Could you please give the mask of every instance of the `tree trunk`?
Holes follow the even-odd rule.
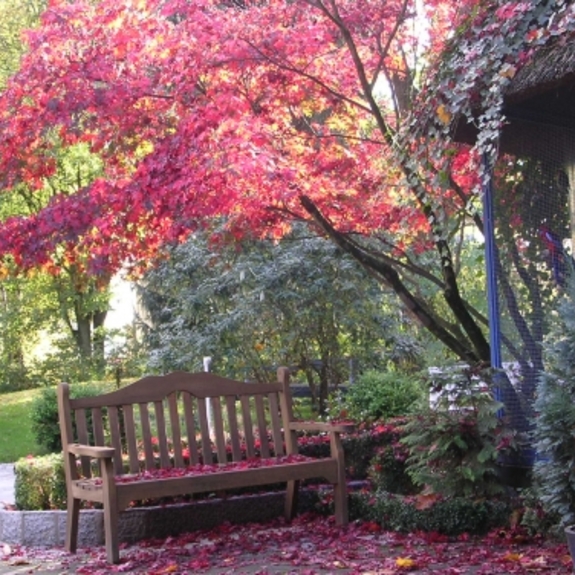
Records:
[[[320,227],[339,247],[358,261],[380,281],[393,289],[400,299],[409,313],[426,329],[462,360],[471,365],[481,362],[487,365],[490,363],[490,348],[478,325],[469,313],[457,287],[454,275],[444,276],[449,282],[444,291],[445,297],[452,310],[460,312],[455,316],[461,321],[461,312],[465,311],[466,323],[463,327],[468,335],[473,334],[475,338],[474,342],[451,333],[445,326],[445,322],[438,317],[418,298],[409,290],[397,271],[387,262],[362,249],[359,245],[347,236],[338,232],[319,210],[312,200],[305,196],[301,196],[300,200],[303,207]]]

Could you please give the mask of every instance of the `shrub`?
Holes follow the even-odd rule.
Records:
[[[501,493],[504,488],[498,474],[496,465],[499,455],[513,447],[513,436],[498,415],[502,405],[494,400],[490,393],[477,387],[476,374],[465,370],[459,380],[451,378],[448,386],[440,391],[436,406],[412,417],[405,427],[406,436],[401,441],[410,449],[407,461],[407,471],[416,485],[423,486],[435,493],[451,497],[468,496],[481,497]]]
[[[403,497],[383,491],[372,492],[361,491],[350,494],[350,519],[374,522],[378,524],[385,530],[409,533],[420,531],[437,533],[448,536],[456,536],[464,533],[481,535],[494,528],[508,526],[514,507],[513,502],[502,500],[474,500],[463,498],[438,499],[431,504],[417,497]],[[327,498],[320,498],[317,508],[322,512],[331,512],[330,507],[333,503]]]
[[[384,491],[396,494],[408,495],[416,493],[417,489],[406,470],[406,460],[408,453],[406,447],[399,442],[399,437],[394,442],[378,448],[375,455],[372,459],[368,471],[368,478],[374,491]]]
[[[547,511],[542,503],[537,489],[532,486],[524,490],[520,493],[520,497],[522,508],[522,512],[520,518],[520,525],[527,530],[528,534],[532,535],[541,535],[545,537],[557,537],[562,539],[564,536],[563,530],[559,528],[561,524],[560,517],[556,512]]]
[[[32,429],[38,444],[52,453],[62,451],[58,416],[57,393],[56,388],[51,387],[42,389],[41,393],[33,402],[31,411]],[[103,384],[99,384],[92,383],[71,386],[70,391],[71,397],[92,396],[98,395],[104,391]]]
[[[362,426],[354,433],[342,436],[342,445],[344,452],[348,479],[363,480],[367,478],[370,463],[380,446],[388,444],[392,441],[391,437],[396,431],[396,421],[385,424]],[[326,434],[301,434],[298,441],[300,454],[312,457],[330,457],[330,437]]]
[[[357,433],[342,437],[342,442],[345,454],[345,461],[349,476],[353,479],[363,479],[370,478],[370,469],[372,468],[374,457],[376,457],[380,449],[397,444],[401,433],[401,426],[405,423],[405,419],[401,418],[394,418],[387,422],[383,423],[360,425]]]
[[[540,459],[535,462],[533,473],[537,492],[546,511],[558,517],[561,527],[575,524],[575,453],[573,447],[575,436],[575,275],[571,273],[563,297],[560,302],[552,324],[552,329],[543,345],[543,355],[545,362],[545,371],[541,373],[537,384],[534,408],[536,414],[534,435],[535,443]]]
[[[357,421],[385,420],[391,418],[408,414],[423,396],[423,391],[420,381],[412,375],[407,375],[393,369],[385,372],[373,370],[367,371],[360,376],[357,382],[350,386],[346,393],[338,396],[339,410],[345,412],[346,416]]]
[[[23,510],[37,510],[64,509],[66,505],[66,490],[64,464],[62,453],[43,456],[22,458],[15,463],[15,502],[18,509]]]

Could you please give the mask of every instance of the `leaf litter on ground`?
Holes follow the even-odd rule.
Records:
[[[77,555],[68,554],[61,549],[42,549],[5,545],[0,553],[0,573],[59,573],[76,573],[86,575],[101,575],[111,573],[144,573],[149,575],[176,574],[264,575],[279,574],[318,575],[322,574],[355,575],[391,575],[408,573],[419,574],[433,573],[446,575],[562,574],[572,573],[573,567],[566,544],[549,542],[541,537],[529,537],[519,529],[499,530],[482,537],[462,536],[452,539],[436,533],[420,533],[404,534],[384,531],[374,522],[354,522],[347,527],[336,526],[333,519],[313,514],[304,514],[287,524],[282,518],[263,524],[223,524],[208,531],[196,531],[162,539],[153,539],[122,545],[121,562],[117,565],[107,565],[104,547],[80,549]]]

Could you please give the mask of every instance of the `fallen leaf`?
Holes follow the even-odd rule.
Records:
[[[412,559],[408,558],[398,557],[396,560],[396,566],[401,569],[408,570],[412,569],[416,567],[416,563],[417,562]]]
[[[432,507],[441,497],[436,494],[422,494],[415,496],[415,508],[418,510],[425,510]]]
[[[520,562],[523,556],[522,554],[514,553],[511,552],[506,554],[503,558],[503,560],[515,562]]]

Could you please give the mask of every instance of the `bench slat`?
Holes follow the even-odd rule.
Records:
[[[244,395],[240,399],[242,411],[243,425],[243,429],[245,438],[246,450],[246,454],[248,458],[253,458],[255,455],[255,441],[253,433],[253,424],[251,415],[250,398]]]
[[[163,403],[162,401],[154,401],[154,407],[156,418],[156,430],[160,454],[160,464],[162,468],[167,468],[171,467],[169,451],[167,442],[166,425]]]
[[[278,368],[278,379],[282,386],[282,390],[279,395],[284,431],[284,439],[286,447],[286,451],[288,455],[298,453],[297,436],[295,431],[290,431],[290,424],[294,419],[292,400],[289,385],[289,370],[286,368]]]
[[[124,418],[124,425],[126,437],[127,447],[129,457],[130,473],[138,473],[140,469],[139,464],[138,449],[137,444],[136,433],[133,410],[133,406],[130,404],[122,407]]]
[[[239,429],[237,415],[236,402],[235,397],[230,396],[226,396],[226,408],[228,419],[229,431],[232,450],[232,455],[233,461],[240,461],[242,458]]]
[[[108,412],[110,427],[111,443],[117,452],[114,458],[114,472],[119,475],[123,473],[123,467],[121,454],[122,452],[122,444],[120,432],[120,423],[118,411],[118,407],[112,406],[108,408]]]
[[[264,398],[260,395],[256,395],[255,398],[257,421],[259,440],[260,438],[260,448],[262,457],[266,458],[270,457],[269,443],[267,429],[267,424],[265,414]]]
[[[223,464],[227,462],[227,454],[223,421],[222,410],[222,405],[220,397],[213,397],[211,400],[212,414],[213,412],[214,431],[216,443],[218,463]]]
[[[170,420],[171,436],[174,453],[174,465],[177,467],[184,467],[182,448],[182,441],[178,405],[178,396],[176,391],[168,396],[169,416]]]
[[[284,456],[283,436],[279,410],[278,399],[276,392],[268,395],[268,398],[270,410],[272,433],[274,448],[275,456]]]
[[[190,460],[190,464],[194,465],[199,463],[199,456],[196,438],[196,424],[194,416],[194,412],[192,403],[192,399],[189,393],[186,392],[182,393],[183,398],[184,410],[186,424],[188,443],[188,447]]]
[[[199,421],[201,436],[201,442],[203,462],[209,464],[213,463],[212,449],[211,444],[210,432],[208,420],[206,400],[202,398],[197,399]]]
[[[134,498],[142,499],[167,496],[185,493],[197,493],[213,491],[219,492],[234,488],[266,485],[294,480],[317,478],[323,477],[330,483],[337,477],[337,462],[333,459],[326,459],[274,465],[259,468],[228,471],[170,479],[146,480],[134,483],[118,485],[118,491],[123,492],[121,496],[122,501],[121,508],[128,504]]]
[[[105,446],[104,431],[104,421],[103,417],[102,408],[97,407],[92,409],[92,416],[94,437],[94,441],[96,446]]]
[[[88,445],[89,441],[89,436],[87,426],[86,410],[80,409],[75,411],[75,419],[78,441],[80,443]],[[91,472],[90,459],[87,457],[81,457],[82,474],[89,479],[91,476]]]
[[[152,436],[149,415],[148,403],[139,403],[140,417],[142,428],[142,437],[144,449],[145,467],[148,471],[154,469],[154,458],[151,440]]]

